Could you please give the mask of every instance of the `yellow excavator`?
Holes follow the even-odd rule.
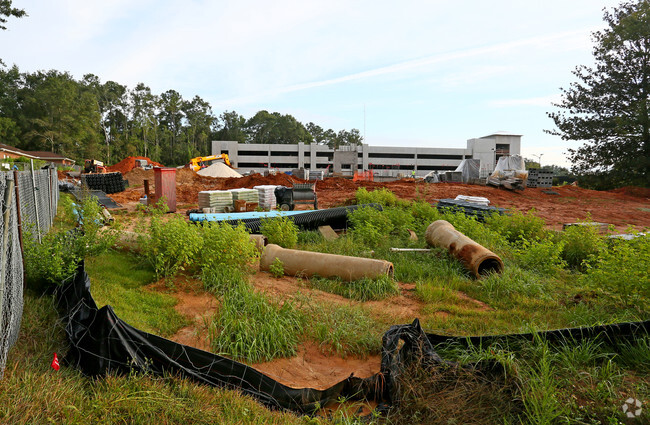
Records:
[[[214,160],[223,160],[226,165],[231,166],[231,164],[229,160],[229,156],[226,154],[221,154],[219,155],[213,155],[201,157],[196,157],[191,159],[188,166],[194,171],[198,171],[209,166],[205,163]]]

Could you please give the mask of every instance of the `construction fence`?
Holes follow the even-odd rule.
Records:
[[[59,199],[58,182],[56,169],[43,169],[32,171],[18,171],[0,172],[0,317],[0,379],[3,376],[8,352],[18,338],[23,308],[23,296],[24,280],[22,246],[23,229],[29,230],[31,237],[38,239],[48,231],[55,217]]]

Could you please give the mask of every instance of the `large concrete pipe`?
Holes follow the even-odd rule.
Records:
[[[290,275],[303,275],[307,276],[318,275],[324,277],[339,277],[344,280],[351,281],[363,278],[376,278],[381,276],[393,274],[393,263],[381,260],[322,253],[290,249],[286,249],[274,244],[268,244],[263,251],[260,261],[261,270],[268,271],[276,258],[282,262],[285,274]]]
[[[450,223],[444,220],[437,220],[429,225],[426,231],[425,236],[427,243],[431,246],[435,246],[445,248],[454,256],[460,260],[477,278],[484,276],[492,272],[501,273],[504,267],[503,263],[499,256],[489,250],[456,230]]]

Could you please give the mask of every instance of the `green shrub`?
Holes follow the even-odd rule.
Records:
[[[536,271],[543,274],[550,275],[555,274],[559,269],[563,268],[566,264],[561,256],[564,243],[560,241],[557,245],[551,238],[540,240],[532,240],[522,239],[519,245],[515,250],[516,259],[523,268]]]
[[[97,203],[95,197],[88,197],[79,204],[63,201],[64,210],[67,210],[66,215],[67,224],[71,226],[77,221],[71,217],[80,217],[79,228],[66,231],[51,228],[49,233],[41,236],[41,242],[39,243],[35,234],[35,227],[26,227],[23,236],[25,267],[27,279],[33,282],[46,282],[60,284],[62,280],[74,273],[79,261],[90,255],[97,255],[107,250],[114,244],[118,231],[114,229],[99,232],[103,226],[101,214],[101,208]]]
[[[424,233],[426,227],[434,221],[441,219],[442,215],[439,211],[428,202],[420,201],[414,201],[411,205],[411,213],[414,218],[414,230],[418,233]]]
[[[361,187],[357,189],[355,196],[358,205],[372,203],[377,203],[383,206],[395,206],[398,202],[396,195],[390,191],[385,188],[378,189],[371,192],[367,191],[367,188]]]
[[[250,239],[250,235],[243,224],[235,226],[226,223],[218,222],[210,222],[205,224],[201,227],[197,227],[199,235],[204,240],[198,256],[198,263],[202,270],[209,269],[215,269],[232,268],[244,270],[252,264],[259,256],[259,251],[257,250],[255,242]]]
[[[650,237],[644,236],[629,241],[614,239],[609,249],[603,250],[586,268],[585,274],[581,278],[585,285],[591,286],[595,289],[604,288],[623,300],[628,304],[635,303],[640,310],[644,312],[644,305],[647,306],[650,299]]]
[[[298,245],[316,244],[321,243],[324,239],[319,231],[303,231],[298,233]]]
[[[474,216],[469,216],[461,212],[456,213],[450,212],[445,212],[440,218],[449,222],[453,225],[456,230],[470,238],[476,242],[491,250],[504,250],[508,245],[507,241],[504,235],[489,228],[485,225],[477,220]]]
[[[410,211],[402,208],[396,207],[388,207],[384,209],[384,214],[388,217],[394,229],[393,231],[399,233],[404,233],[413,226],[414,222],[414,218]]]
[[[492,230],[502,235],[507,239],[509,243],[517,245],[524,241],[532,241],[542,239],[546,236],[545,223],[545,219],[535,216],[534,210],[530,210],[526,214],[516,211],[511,216],[505,215],[493,214],[485,220],[486,226]]]
[[[78,253],[80,236],[79,232],[51,232],[43,236],[40,244],[28,230],[23,234],[24,240],[24,248],[25,270],[27,280],[33,283],[44,282],[59,284],[66,278],[74,274],[78,263],[83,258]]]
[[[273,243],[285,248],[295,248],[298,240],[298,232],[299,230],[295,223],[287,217],[278,216],[278,217],[263,219],[260,226],[261,233],[267,237],[269,243]]]
[[[272,275],[277,278],[284,276],[284,265],[282,261],[278,258],[275,258],[275,259],[271,265],[269,266],[269,270]]]
[[[270,360],[277,357],[290,357],[296,354],[296,350],[303,327],[303,320],[301,315],[290,302],[280,305],[270,302],[265,295],[242,288],[224,293],[222,307],[208,327],[208,337],[214,352],[227,354],[236,359],[242,359],[253,363]]]
[[[387,215],[382,212],[371,207],[364,207],[356,210],[348,215],[348,220],[352,226],[352,233],[354,238],[369,246],[375,246],[381,244],[387,237],[394,227]]]
[[[570,226],[560,235],[560,239],[564,244],[562,252],[562,259],[572,268],[580,270],[584,270],[598,255],[605,247],[605,242],[603,237],[598,233],[598,229],[592,226]]]
[[[374,279],[366,278],[353,281],[347,282],[337,278],[331,278],[313,277],[310,281],[310,286],[328,292],[343,296],[344,297],[361,301],[379,300],[394,296],[399,295],[399,288],[396,282],[390,276],[382,276]]]
[[[201,229],[197,226],[186,222],[181,215],[170,215],[166,221],[161,216],[155,215],[150,218],[148,229],[148,234],[141,237],[140,244],[144,258],[151,264],[158,278],[163,277],[171,277],[182,271],[196,266],[196,258],[203,245],[203,239],[199,233]]]

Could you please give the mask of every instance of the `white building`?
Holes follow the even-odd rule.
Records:
[[[233,141],[213,141],[211,154],[216,155],[224,153],[229,155],[232,166],[240,172],[256,171],[260,172],[267,169],[277,169],[282,172],[302,168],[313,170],[325,170],[343,175],[352,175],[354,171],[373,170],[377,178],[397,178],[399,174],[411,175],[414,169],[417,176],[422,177],[434,169],[442,172],[455,170],[462,160],[468,158],[479,159],[481,163],[481,171],[486,174],[492,172],[499,157],[506,155],[520,154],[521,144],[521,135],[500,132],[479,138],[469,139],[466,148],[436,148],[372,146],[365,144],[356,147],[333,150],[324,145],[308,144],[246,144]]]

